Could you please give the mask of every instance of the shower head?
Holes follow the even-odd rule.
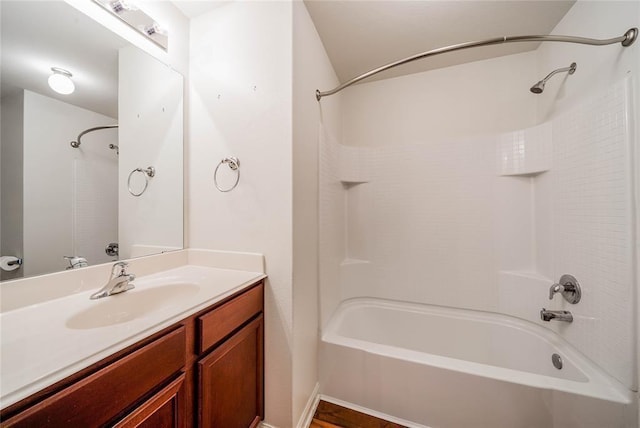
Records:
[[[574,62],[568,67],[557,69],[548,74],[544,79],[538,82],[531,87],[530,91],[535,94],[539,94],[543,92],[546,82],[554,75],[561,72],[568,72],[569,75],[571,75],[575,72],[577,68],[577,64]]]
[[[530,88],[530,91],[535,94],[539,94],[543,92],[545,84],[545,82],[544,81],[540,81],[538,82]]]

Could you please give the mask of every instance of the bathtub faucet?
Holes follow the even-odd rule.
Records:
[[[543,321],[548,322],[555,319],[555,320],[567,322],[572,322],[573,318],[572,314],[568,311],[558,311],[548,310],[544,308],[540,312],[540,316]]]
[[[579,284],[577,280],[573,275],[565,274],[561,277],[559,282],[552,285],[549,290],[549,300],[553,300],[554,296],[558,293],[562,295],[565,300],[572,304],[576,304],[580,301],[581,297],[581,289]]]

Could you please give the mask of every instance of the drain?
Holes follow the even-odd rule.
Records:
[[[560,370],[563,366],[563,362],[561,357],[559,354],[555,353],[552,356],[552,362],[555,368]]]

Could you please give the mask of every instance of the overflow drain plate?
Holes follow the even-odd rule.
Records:
[[[556,353],[554,353],[551,359],[553,364],[555,368],[559,370],[562,369],[563,365],[563,363],[562,359],[560,355]]]

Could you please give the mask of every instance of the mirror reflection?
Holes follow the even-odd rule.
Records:
[[[1,244],[0,279],[4,280],[42,274],[178,249],[183,247],[183,147],[183,79],[181,75],[125,41],[63,1],[4,1],[0,2],[1,22],[0,200],[0,240]]]

